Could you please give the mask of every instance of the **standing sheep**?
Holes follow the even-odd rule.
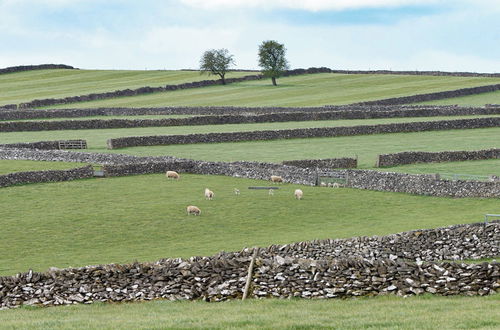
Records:
[[[271,181],[274,183],[281,183],[283,182],[283,178],[281,176],[277,176],[273,175],[271,177]]]
[[[274,195],[274,190],[273,189],[269,189],[269,193],[268,191],[269,195]]]
[[[201,210],[197,207],[192,205],[188,205],[190,206],[187,206],[187,213],[188,215],[193,214],[196,216],[196,215],[200,215],[201,214]]]
[[[177,172],[173,171],[167,171],[166,173],[166,177],[169,178],[176,179],[176,180],[180,178],[180,176]]]
[[[207,187],[205,190],[205,198],[209,200],[212,200],[214,196],[214,192],[210,190]]]
[[[234,188],[234,194],[236,195],[240,195],[240,190],[236,188]]]
[[[296,189],[294,193],[295,198],[299,200],[301,200],[303,196],[303,191],[300,189]]]

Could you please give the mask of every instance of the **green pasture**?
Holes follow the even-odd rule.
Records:
[[[127,97],[54,106],[49,108],[114,107],[144,107],[167,106],[283,106],[315,106],[345,104],[357,102],[435,92],[500,83],[500,78],[468,77],[442,77],[432,76],[357,74],[348,75],[343,74],[322,73],[287,77],[278,79],[278,86],[272,86],[270,79],[265,79],[231,84],[224,86],[215,86]]]
[[[500,176],[500,159],[489,159],[487,160],[480,160],[436,163],[421,163],[411,164],[394,167],[385,167],[380,170],[409,173],[449,173],[462,174],[485,175],[495,175]]]
[[[200,71],[162,70],[79,70],[57,69],[55,70],[37,70],[6,74],[0,74],[0,105],[7,104],[16,104],[30,101],[34,99],[59,98],[94,93],[110,92],[122,89],[133,89],[146,86],[157,87],[165,85],[171,85],[203,80],[217,80],[218,76],[200,75]],[[227,78],[239,77],[256,73],[246,72],[232,72],[227,74]]]
[[[500,104],[500,91],[494,91],[496,92],[483,93],[479,94],[446,99],[440,100],[431,101],[419,103],[417,104],[440,105],[450,105],[473,106],[482,106],[486,104]]]
[[[85,164],[80,163],[41,161],[17,160],[0,160],[0,175],[5,174],[16,172],[30,171],[51,170],[62,170],[74,168],[84,166]]]
[[[42,272],[50,267],[75,267],[94,264],[127,263],[135,261],[152,261],[168,257],[188,257],[196,255],[212,255],[222,250],[233,251],[246,247],[271,245],[326,238],[343,238],[368,235],[382,235],[415,229],[432,228],[454,224],[482,221],[484,214],[496,212],[498,208],[498,199],[456,199],[341,188],[314,187],[283,184],[272,197],[264,190],[249,190],[248,186],[270,186],[271,182],[220,176],[184,175],[178,181],[166,179],[163,174],[146,175],[38,184],[1,188],[2,214],[0,221],[0,249],[2,253],[0,260],[0,275],[10,275],[30,269]],[[186,205],[196,205],[202,209],[201,216],[187,216]],[[204,200],[204,190],[207,186],[216,193],[213,201]],[[298,186],[304,191],[304,200],[294,200],[293,192]],[[237,187],[242,193],[238,196],[232,192]]]
[[[278,328],[297,329],[380,329],[500,329],[500,315],[497,308],[500,303],[500,295],[481,297],[448,296],[423,296],[406,298],[390,296],[335,300],[268,299],[211,303],[196,301],[180,301],[176,302],[158,301],[139,303],[77,305],[45,308],[34,308],[30,307],[0,312],[0,327],[8,328],[41,329],[111,329],[122,328],[145,329],[187,328],[210,329],[231,329],[235,328],[254,329],[274,329]]]

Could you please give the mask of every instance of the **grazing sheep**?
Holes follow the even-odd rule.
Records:
[[[332,187],[335,188],[339,188],[340,186],[340,184],[336,182],[332,184]]]
[[[240,190],[236,188],[234,188],[234,194],[236,195],[240,195]]]
[[[214,196],[214,192],[212,191],[207,188],[205,190],[205,198],[209,200],[212,200]]]
[[[178,179],[180,178],[180,176],[177,172],[173,171],[168,171],[167,170],[166,175],[167,178]]]
[[[326,187],[327,185],[325,182],[321,182],[320,185],[322,187]]]
[[[269,189],[269,193],[268,191],[269,195],[274,195],[274,190],[273,189]]]
[[[201,210],[197,207],[192,205],[188,206],[187,207],[187,213],[188,215],[193,214],[196,216],[196,215],[200,215],[201,214]]]
[[[283,178],[281,176],[277,176],[273,175],[271,177],[271,181],[274,183],[281,183],[283,182]]]
[[[296,189],[294,193],[296,199],[301,200],[303,196],[303,191],[300,189]]]

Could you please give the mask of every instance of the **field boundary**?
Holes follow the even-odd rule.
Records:
[[[464,88],[453,90],[439,92],[419,94],[408,96],[388,98],[377,100],[354,103],[354,105],[389,105],[408,104],[429,101],[444,99],[454,98],[464,96],[493,92],[500,90],[500,84],[494,84],[492,85],[487,85],[476,87]]]
[[[426,152],[410,151],[398,153],[377,155],[377,167],[388,167],[411,164],[418,163],[450,162],[457,161],[482,160],[491,159],[500,159],[500,149],[491,148],[493,149],[464,151],[452,151],[430,152]]]
[[[0,277],[0,309],[14,308],[24,305],[62,305],[100,301],[131,301],[156,299],[221,301],[229,299],[242,299],[247,277],[251,278],[250,297],[263,297],[342,298],[356,296],[394,294],[402,296],[417,295],[427,293],[441,295],[483,295],[494,294],[499,290],[500,264],[496,262],[476,264],[471,264],[437,261],[445,259],[485,258],[498,256],[499,251],[496,242],[500,241],[500,221],[494,221],[489,223],[464,224],[434,229],[417,230],[385,236],[359,237],[343,239],[302,242],[285,245],[274,245],[266,248],[250,249],[230,253],[222,252],[210,257],[192,257],[188,259],[162,259],[153,263],[114,264],[50,270],[44,273],[30,271],[12,276]],[[256,266],[247,276],[248,266],[253,256],[257,255]]]
[[[16,172],[3,175],[0,175],[0,187],[6,187],[25,184],[53,182],[70,181],[79,179],[92,178],[94,174],[93,168],[90,164],[86,166],[64,170],[54,170],[32,171]]]
[[[148,157],[138,157],[122,154],[104,154],[81,152],[74,152],[59,150],[38,150],[5,148],[0,150],[0,159],[4,159],[60,161],[102,164],[103,173],[106,177],[164,173],[168,170],[172,170],[182,173],[188,173],[206,175],[219,175],[264,180],[269,180],[272,174],[282,176],[284,182],[314,186],[318,184],[318,170],[334,174],[337,178],[342,176],[345,187],[361,189],[407,193],[411,194],[459,198],[470,197],[495,198],[500,197],[500,181],[479,181],[445,180],[434,174],[411,174],[391,172],[383,172],[371,170],[347,169],[338,170],[311,168],[303,168],[281,164],[252,162],[212,162],[178,158],[170,156]]]
[[[59,118],[77,118],[95,116],[100,116],[104,117],[113,116],[169,115],[219,116],[226,115],[248,116],[269,115],[275,114],[290,115],[303,113],[319,115],[323,113],[337,113],[339,118],[348,119],[381,118],[386,114],[405,117],[416,116],[424,116],[471,115],[479,114],[483,115],[500,113],[500,106],[472,107],[428,105],[398,105],[394,106],[376,105],[369,106],[365,105],[346,105],[342,106],[302,107],[229,107],[225,106],[217,107],[170,107],[148,108],[84,108],[76,109],[20,110],[6,110],[0,111],[0,120],[4,121]]]
[[[416,132],[436,130],[466,129],[496,127],[500,127],[500,117],[489,117],[483,118],[449,120],[422,122],[399,123],[372,125],[347,126],[278,130],[270,130],[218,133],[175,135],[135,136],[109,139],[107,142],[108,149],[116,149],[129,147],[186,144],[253,141],[321,137],[331,137],[376,134],[408,132]]]
[[[15,66],[3,68],[0,68],[0,74],[14,73],[28,71],[40,70],[59,69],[64,69],[79,70],[79,69],[72,66],[67,65],[63,64],[42,64],[38,65],[29,65]]]
[[[189,126],[204,125],[215,125],[257,123],[336,120],[349,119],[403,118],[414,117],[423,117],[471,115],[490,115],[500,114],[500,107],[489,107],[487,108],[450,108],[400,109],[394,109],[386,111],[375,111],[357,110],[286,112],[263,114],[252,114],[208,115],[183,118],[143,119],[106,119],[39,121],[12,121],[0,122],[0,132],[40,131],[57,130],[73,130],[96,129],[125,128],[152,127]],[[0,119],[2,114],[0,111]]]

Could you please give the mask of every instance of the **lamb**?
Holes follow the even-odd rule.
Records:
[[[268,191],[269,195],[274,195],[274,190],[273,189],[269,189],[269,193]]]
[[[205,190],[205,198],[209,200],[212,200],[214,196],[214,192],[212,191],[207,188]]]
[[[283,178],[281,176],[277,176],[273,175],[271,177],[271,181],[274,183],[281,183],[283,182]]]
[[[192,205],[188,205],[190,206],[187,206],[187,213],[188,215],[193,214],[196,216],[196,215],[200,215],[201,214],[201,210],[197,207]]]
[[[296,199],[301,200],[303,196],[303,191],[300,189],[296,189],[294,193]]]
[[[169,178],[176,179],[176,180],[180,178],[180,176],[177,172],[173,171],[167,171],[166,173],[166,177]]]
[[[234,194],[236,195],[240,195],[240,190],[236,188],[234,188]]]

